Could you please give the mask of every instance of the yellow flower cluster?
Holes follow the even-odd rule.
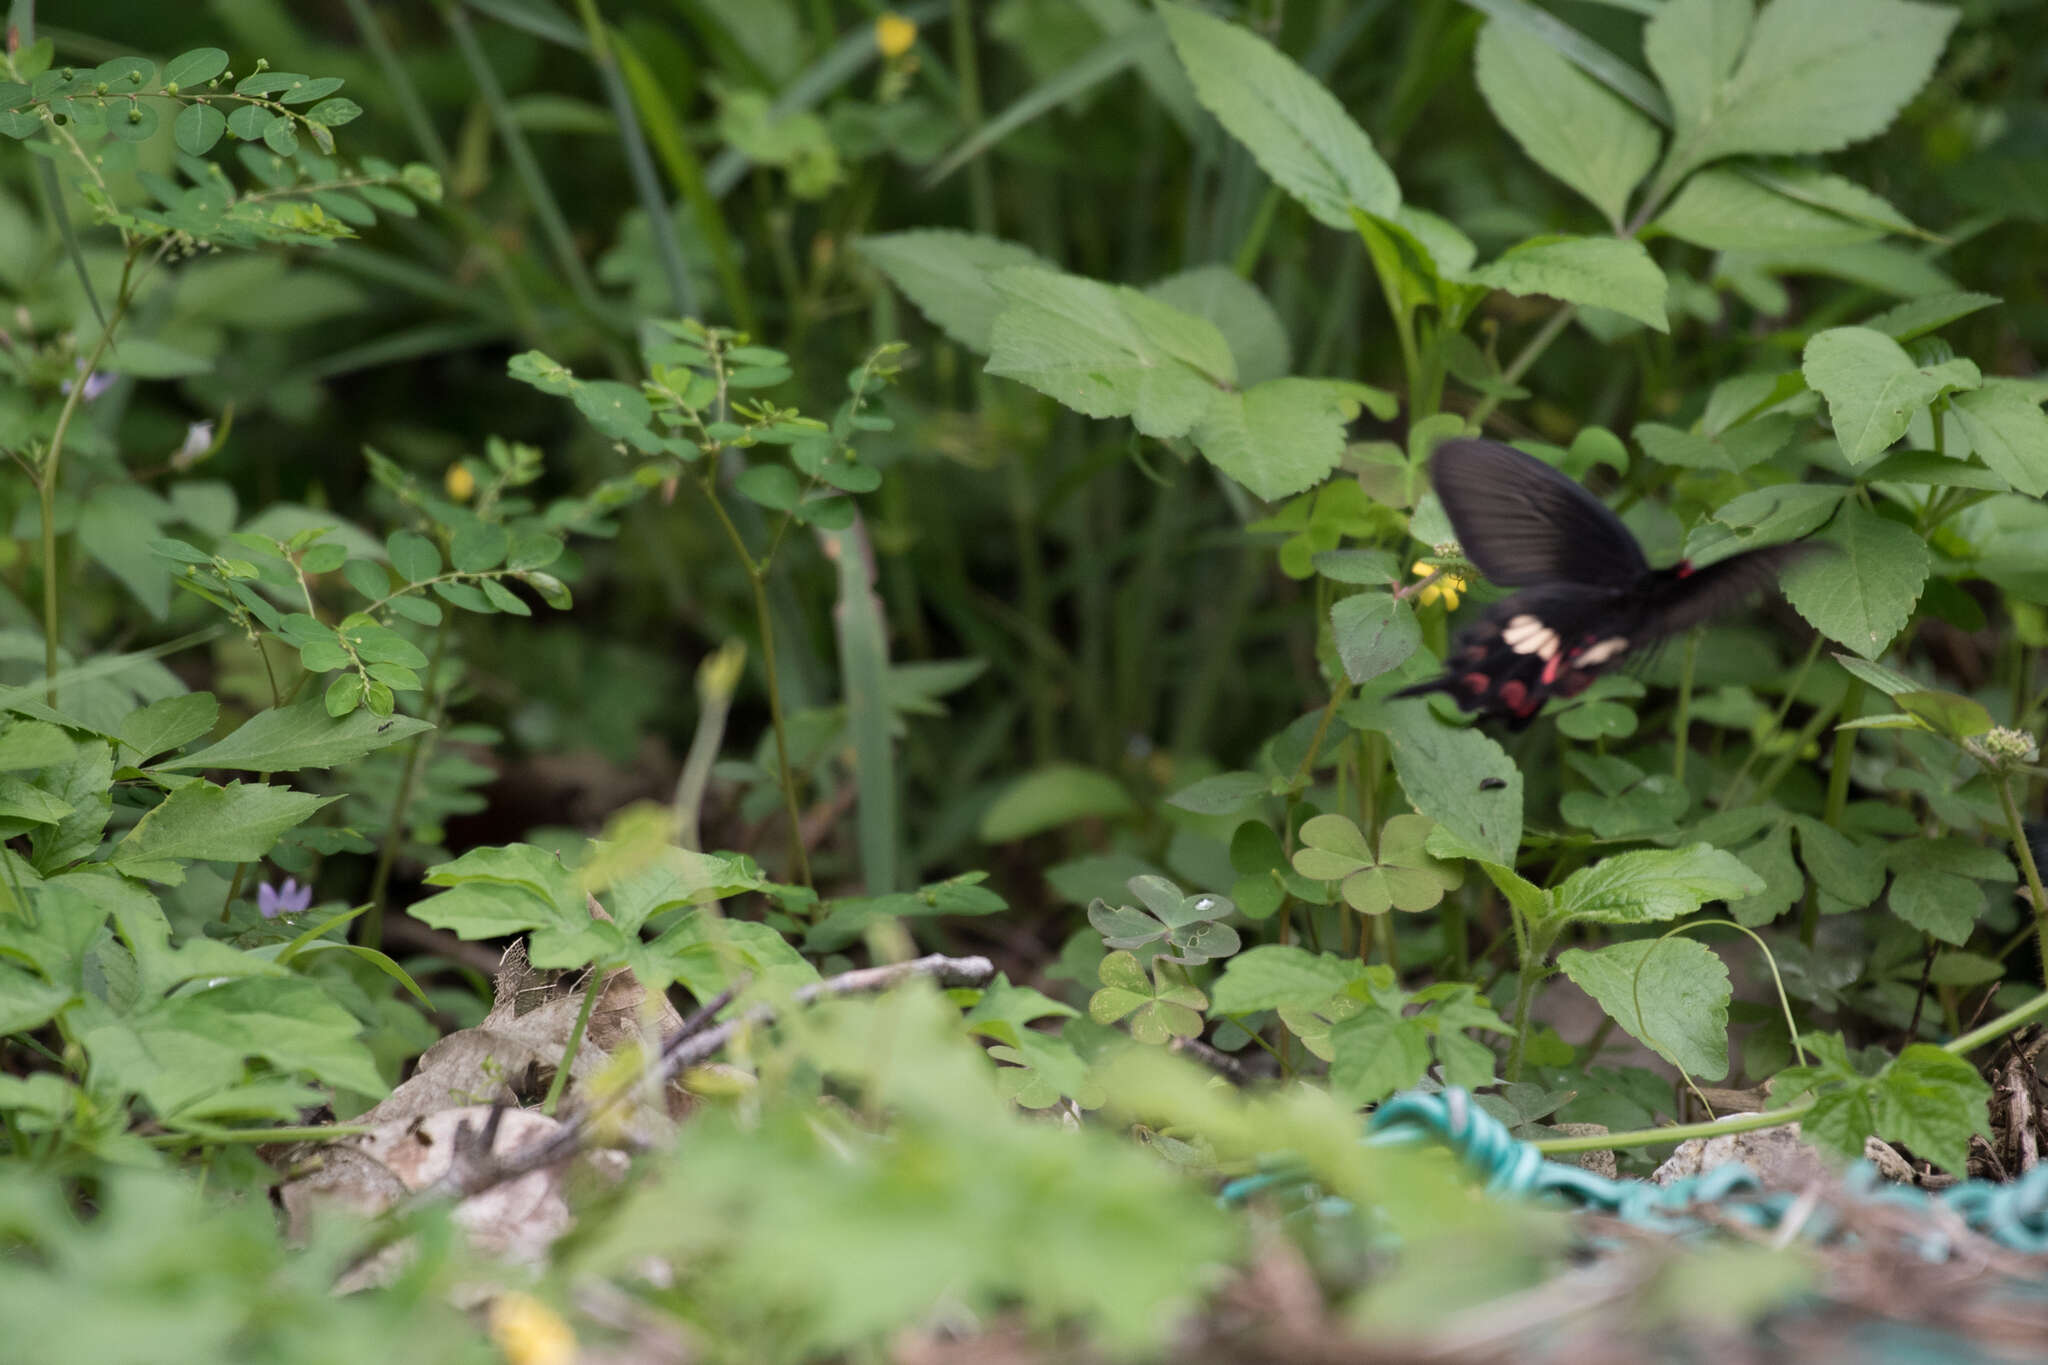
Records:
[[[916,41],[918,26],[913,20],[892,11],[885,11],[874,20],[874,32],[877,49],[884,58],[894,59],[907,53]]]
[[[576,1355],[576,1339],[567,1322],[547,1304],[529,1294],[510,1292],[499,1296],[491,1305],[489,1319],[491,1336],[509,1365],[572,1365]]]
[[[1455,610],[1459,604],[1460,596],[1468,589],[1465,580],[1460,575],[1445,573],[1434,582],[1423,588],[1418,595],[1421,602],[1426,605],[1441,599],[1447,610]],[[1417,561],[1410,569],[1418,578],[1427,578],[1438,571],[1426,562]]]

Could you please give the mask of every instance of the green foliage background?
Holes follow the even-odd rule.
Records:
[[[0,111],[0,712],[0,1125],[0,1324],[90,1323],[94,1359],[488,1358],[491,1349],[455,1308],[457,1284],[521,1284],[598,1341],[626,1330],[569,1311],[580,1276],[618,1286],[659,1329],[724,1360],[856,1358],[941,1310],[1127,1356],[1155,1352],[1275,1227],[1212,1205],[1213,1180],[1287,1151],[1355,1210],[1298,1237],[1352,1323],[1410,1328],[1417,1283],[1451,1312],[1551,1274],[1565,1242],[1547,1214],[1469,1202],[1442,1168],[1356,1145],[1357,1110],[1415,1084],[1464,1086],[1527,1139],[1574,1120],[1632,1133],[1679,1115],[1696,1081],[1760,1086],[1820,1144],[1852,1154],[1874,1133],[1945,1169],[1991,1171],[1979,1024],[2038,1001],[2048,905],[2030,849],[2048,634],[2048,386],[2044,386],[2048,32],[2039,5],[1882,0],[1141,4],[1134,0],[926,0],[890,14],[862,0],[498,0],[13,4]],[[367,1234],[331,1226],[284,1254],[254,1148],[369,1112],[436,1039],[479,1021],[493,1001],[472,942],[522,936],[534,968],[630,972],[687,1009],[733,987],[751,1004],[914,950],[992,956],[993,982],[822,1004],[752,1038],[697,1114],[584,1213],[533,1284],[479,1256],[432,1210],[406,1227],[421,1253],[376,1294],[330,1298]],[[1838,549],[1787,574],[1783,601],[1696,632],[1503,741],[1397,689],[1432,674],[1455,626],[1498,596],[1464,561],[1423,474],[1435,441],[1481,429],[1540,455],[1605,496],[1660,563],[1815,535]],[[565,1056],[536,1107],[592,1102]],[[1167,1054],[1195,1041],[1211,1080]]]

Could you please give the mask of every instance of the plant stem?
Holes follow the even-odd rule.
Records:
[[[1515,384],[1564,330],[1576,314],[1576,304],[1562,307],[1548,319],[1517,354],[1504,371],[1502,377],[1506,386]],[[1472,429],[1480,429],[1501,400],[1496,394],[1483,397],[1472,411],[1469,420]]]
[[[1673,778],[1676,783],[1683,785],[1689,744],[1689,715],[1694,681],[1697,650],[1700,632],[1696,629],[1688,633],[1683,657],[1682,670],[1674,723],[1674,745]]]
[[[1314,761],[1326,737],[1335,712],[1349,694],[1352,685],[1347,675],[1332,693],[1310,742],[1291,779],[1290,785],[1298,785],[1312,772]]]
[[[950,31],[952,56],[958,85],[958,110],[965,135],[970,138],[981,128],[983,118],[971,7],[967,0],[952,0]],[[994,232],[996,215],[992,171],[987,157],[974,157],[967,167],[972,219],[977,231],[987,234]]]
[[[389,882],[403,838],[405,823],[417,779],[420,759],[431,732],[423,732],[410,739],[393,807],[374,871],[369,896],[370,907],[363,918],[360,944],[372,948],[379,948]],[[444,612],[440,626],[436,628],[435,644],[426,675],[427,692],[423,699],[422,713],[431,721],[435,719],[442,697],[440,678],[452,614]]]
[[[1822,646],[1823,637],[1816,633],[1791,683],[1787,687],[1777,712],[1773,718],[1772,733],[1782,732],[1785,719],[1796,700],[1801,687]],[[1749,752],[1717,802],[1716,809],[1726,810],[1738,791],[1761,750],[1760,744],[1752,743]]]
[[[563,1054],[542,1104],[541,1114],[552,1117],[578,1054],[594,1004],[605,984],[602,970],[594,965],[584,989],[584,997]]]
[[[2029,841],[2026,835],[2018,806],[2013,793],[2010,773],[1999,773],[1997,781],[1998,791],[2012,840],[2030,892],[2041,953],[2044,985],[2048,985],[2048,892],[2044,892],[2041,876]]]
[[[1829,828],[1839,829],[1846,803],[1852,756],[1858,731],[1838,726],[1835,735],[1823,815]],[[1817,896],[1810,890],[1803,907],[1800,930],[1802,944],[1811,949],[1817,937],[1819,908]],[[1853,675],[1843,697],[1840,712],[1844,719],[1853,719],[1860,712],[1864,682]]]
[[[58,702],[56,680],[59,670],[59,577],[55,520],[55,504],[60,478],[61,460],[69,427],[84,399],[86,389],[131,299],[131,277],[137,254],[132,247],[124,260],[114,307],[83,368],[75,377],[55,426],[37,482],[41,527],[45,651],[46,703],[54,708]]]
[[[1818,1100],[1809,1098],[1785,1107],[1703,1123],[1545,1140],[1530,1144],[1547,1155],[1588,1151],[1672,1145],[1697,1137],[1708,1138],[1764,1129],[1797,1121],[1814,1108]],[[1942,1045],[1943,1051],[1961,1057],[1999,1039],[2048,1011],[2048,991],[1976,1029]]]

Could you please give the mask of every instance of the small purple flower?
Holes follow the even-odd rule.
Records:
[[[263,918],[270,919],[299,913],[309,909],[314,891],[310,885],[301,886],[295,878],[287,877],[281,888],[275,888],[266,881],[258,887],[258,906]]]
[[[90,402],[102,395],[114,382],[115,376],[94,371],[85,375],[83,383],[83,401]],[[68,396],[73,390],[73,381],[68,379],[60,382],[60,391]],[[86,363],[82,357],[75,361],[75,369],[84,373]]]

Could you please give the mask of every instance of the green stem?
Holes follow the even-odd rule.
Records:
[[[1675,783],[1683,785],[1689,742],[1689,723],[1698,641],[1701,632],[1696,629],[1688,633],[1682,664],[1682,670],[1674,723],[1674,746],[1673,777]]]
[[[1707,1138],[1765,1129],[1797,1121],[1815,1107],[1818,1099],[1809,1098],[1785,1107],[1710,1122],[1545,1140],[1530,1144],[1547,1156],[1586,1151],[1672,1145],[1694,1138]],[[1966,1055],[2001,1038],[2048,1011],[2048,991],[1976,1029],[1941,1045],[1944,1051],[1957,1056]]]
[[[131,277],[136,258],[133,247],[124,260],[114,307],[82,370],[77,373],[61,410],[37,482],[41,527],[45,653],[46,703],[54,708],[57,703],[56,679],[59,671],[59,601],[60,595],[55,508],[63,452],[69,428],[84,399],[86,388],[131,300]]]
[[[1838,726],[1835,735],[1823,815],[1825,823],[1831,828],[1839,829],[1846,804],[1852,757],[1858,731]],[[1818,932],[1819,908],[1817,896],[1810,887],[1802,912],[1800,934],[1803,945],[1810,948],[1814,945]],[[1844,719],[1853,719],[1860,713],[1864,682],[1853,674],[1843,696],[1840,713]]]
[[[359,943],[368,948],[379,948],[389,882],[403,838],[405,823],[418,775],[420,761],[431,731],[414,736],[409,743],[389,821],[379,852],[368,899],[371,904],[363,919]],[[434,720],[443,697],[439,681],[453,614],[444,612],[426,674],[427,692],[423,698],[422,713]]]
[[[2000,773],[1997,780],[1998,791],[2010,834],[2030,892],[2041,953],[2044,985],[2048,985],[2048,892],[2044,892],[2042,880],[2013,792],[2010,774]]]
[[[541,1107],[541,1114],[552,1117],[572,1069],[596,1000],[601,992],[604,983],[602,969],[592,966],[590,978],[585,987],[583,1000],[566,1045],[563,1057],[556,1070]]]
[[[1514,1040],[1506,1063],[1505,1074],[1508,1081],[1519,1081],[1532,1025],[1532,1006],[1536,987],[1547,972],[1545,963],[1558,931],[1555,926],[1542,929],[1532,924],[1525,925],[1522,914],[1510,903],[1508,909],[1516,936],[1520,966],[1518,976]]]
[[[1316,758],[1327,734],[1336,710],[1348,696],[1352,685],[1347,675],[1333,692],[1322,714],[1318,725],[1290,781],[1290,785],[1298,787],[1311,772]]]
[[[1564,330],[1576,314],[1576,305],[1567,304],[1552,315],[1514,358],[1503,372],[1504,385],[1515,385]],[[1484,396],[1469,417],[1470,427],[1480,429],[1501,400],[1497,394]]]
[[[965,135],[971,139],[980,129],[983,119],[971,8],[967,0],[952,0],[950,32],[952,55],[958,86],[958,108]],[[995,230],[996,212],[991,168],[988,157],[974,157],[967,166],[972,220],[978,232],[988,234]]]

